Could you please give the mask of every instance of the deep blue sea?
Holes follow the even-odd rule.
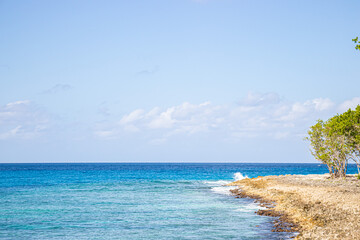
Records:
[[[237,199],[229,194],[229,188],[223,185],[238,178],[270,175],[293,174],[318,174],[327,172],[326,166],[316,164],[232,164],[142,163],[86,163],[82,164],[0,164],[0,239],[151,239],[287,239],[289,234],[272,232],[271,217],[259,216],[254,213],[260,207],[250,199]],[[350,166],[348,173],[356,173],[355,166]]]

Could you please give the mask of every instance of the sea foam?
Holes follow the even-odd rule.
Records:
[[[237,188],[233,186],[222,186],[220,187],[215,187],[211,188],[211,191],[218,194],[231,195],[231,194],[230,190],[235,189]]]
[[[204,183],[209,185],[212,186],[211,191],[218,194],[231,195],[230,189],[231,190],[235,189],[238,187],[232,186],[224,186],[227,184],[231,182],[232,181],[228,181],[221,180],[217,181],[205,181]],[[249,177],[246,176],[239,172],[235,172],[237,173],[234,173],[233,177],[235,181],[241,180]]]
[[[244,205],[240,208],[239,208],[234,211],[241,212],[253,212],[259,210],[264,210],[268,208],[260,206],[258,203],[250,203],[246,205]]]
[[[219,180],[217,181],[204,181],[204,183],[210,185],[214,185],[214,186],[218,185],[222,186],[220,185],[225,185],[231,182],[232,181]]]
[[[236,181],[241,180],[249,177],[246,177],[248,176],[241,174],[243,173],[237,172],[234,174],[234,180]]]

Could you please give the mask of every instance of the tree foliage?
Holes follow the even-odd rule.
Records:
[[[356,44],[355,47],[356,50],[360,50],[360,42],[358,38],[358,37],[355,38],[351,40]]]
[[[356,164],[360,175],[360,105],[358,105],[355,110],[349,110],[341,114],[339,114],[329,119],[325,122],[319,119],[315,125],[311,126],[306,139],[310,141],[311,151],[312,155],[318,160],[327,165],[329,172],[332,177],[345,177],[349,160],[354,161]]]

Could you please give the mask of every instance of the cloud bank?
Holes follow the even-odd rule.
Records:
[[[309,127],[314,124],[317,119],[327,119],[337,113],[341,113],[349,108],[353,108],[360,103],[360,98],[356,97],[337,104],[328,98],[315,98],[300,102],[294,102],[281,98],[277,93],[249,93],[244,99],[232,104],[214,104],[210,102],[196,103],[185,102],[181,104],[165,108],[155,107],[151,109],[136,109],[118,117],[108,113],[111,109],[105,106],[107,114],[102,114],[102,121],[94,122],[86,117],[74,127],[70,129],[72,125],[65,122],[60,122],[55,119],[53,114],[45,111],[32,102],[27,100],[11,102],[0,107],[0,140],[19,139],[31,139],[41,136],[46,136],[51,133],[55,136],[61,134],[70,139],[75,136],[81,136],[87,138],[91,136],[101,140],[124,139],[130,137],[143,140],[152,144],[161,144],[179,137],[205,136],[215,140],[226,141],[262,138],[275,140],[286,139],[300,139],[305,136]],[[78,126],[86,126],[80,131]]]
[[[263,94],[255,93],[249,93],[247,97],[235,104],[231,105],[219,105],[208,102],[197,104],[186,102],[176,106],[173,106],[163,109],[156,107],[147,111],[143,109],[137,109],[124,115],[118,120],[108,122],[97,125],[95,129],[94,134],[98,137],[107,139],[118,138],[130,133],[137,134],[144,134],[152,137],[149,141],[164,142],[174,136],[179,135],[184,135],[188,136],[196,134],[207,133],[214,133],[218,136],[225,139],[238,138],[245,139],[259,137],[268,137],[274,139],[281,139],[295,137],[297,138],[304,137],[309,126],[313,125],[318,118],[326,119],[337,113],[338,110],[349,106],[353,106],[354,99],[345,102],[338,105],[327,98],[318,98],[312,99],[302,102],[290,102],[280,98],[279,94],[273,93],[267,93]]]

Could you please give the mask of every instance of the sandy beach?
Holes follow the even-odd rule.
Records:
[[[228,184],[231,186],[239,186],[239,188],[232,191],[236,197],[249,197],[257,200],[261,206],[267,206],[267,210],[259,210],[257,213],[261,215],[275,216],[281,219],[274,222],[274,231],[285,231],[298,232],[296,239],[360,239],[360,181],[353,174],[344,179],[331,179],[327,173],[323,175],[293,175],[271,176],[244,179]]]

